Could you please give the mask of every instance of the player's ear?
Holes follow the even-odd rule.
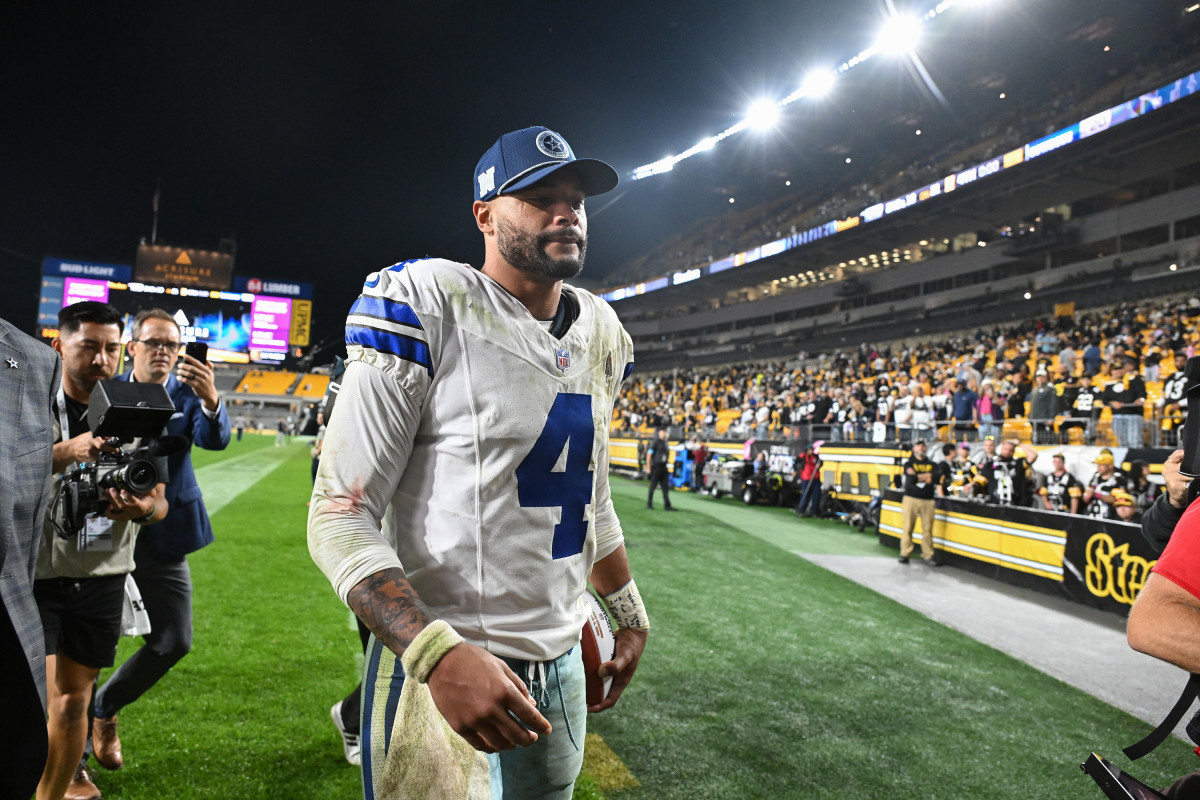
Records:
[[[478,229],[487,236],[495,232],[495,222],[490,203],[479,201],[475,201],[473,205],[473,213]]]

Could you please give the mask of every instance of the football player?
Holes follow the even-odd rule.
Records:
[[[633,369],[632,341],[606,302],[562,282],[581,272],[587,245],[585,198],[614,189],[618,175],[605,162],[576,158],[563,136],[536,126],[504,135],[485,153],[473,175],[475,224],[485,239],[482,268],[431,258],[403,262],[369,276],[346,321],[347,365],[337,409],[327,431],[309,517],[309,550],[340,596],[372,631],[364,672],[362,764],[366,797],[385,797],[401,776],[414,796],[476,796],[481,781],[495,796],[569,798],[582,761],[587,712],[613,706],[634,673],[647,637],[649,622],[631,576],[608,485],[608,423],[622,382]],[[587,708],[579,641],[585,614],[581,599],[590,581],[617,620],[615,656],[599,672],[614,677],[611,692],[601,703]]]

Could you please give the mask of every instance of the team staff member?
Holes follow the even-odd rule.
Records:
[[[647,450],[647,462],[649,466],[649,473],[650,483],[647,504],[647,509],[653,509],[653,501],[655,489],[661,486],[665,511],[674,511],[669,498],[670,484],[668,466],[670,451],[666,428],[657,428],[656,436],[649,444]]]
[[[935,513],[935,472],[933,462],[926,457],[926,445],[923,439],[913,443],[911,456],[903,466],[904,479],[902,507],[903,526],[899,562],[908,565],[914,546],[913,535],[916,520],[920,518],[922,530],[922,556],[926,563],[937,565],[933,543],[933,529]]]
[[[37,793],[38,800],[60,800],[70,787],[70,797],[99,798],[100,794],[81,763],[87,731],[87,710],[99,669],[113,665],[120,633],[126,575],[134,568],[134,542],[142,527],[161,521],[169,510],[162,482],[150,492],[141,495],[109,488],[104,516],[90,518],[81,532],[67,534],[61,502],[54,503],[43,526],[34,589],[46,641],[49,751]],[[59,314],[59,337],[51,343],[62,359],[62,381],[55,408],[53,460],[54,473],[62,475],[77,463],[96,462],[101,451],[115,449],[88,429],[87,412],[91,391],[99,381],[111,378],[118,364],[122,326],[119,313],[106,303],[84,302],[64,307]]]
[[[139,588],[152,629],[143,639],[144,645],[111,675],[95,696],[92,750],[98,762],[107,769],[119,769],[124,762],[117,730],[117,714],[155,684],[190,650],[192,639],[192,585],[186,555],[212,543],[213,533],[187,447],[168,455],[170,481],[165,490],[171,511],[161,523],[136,542],[134,577]],[[119,376],[119,380],[163,384],[176,409],[166,428],[166,434],[183,436],[204,449],[223,450],[231,438],[230,420],[214,384],[212,366],[180,352],[181,341],[179,327],[169,313],[159,308],[139,312],[132,324],[128,351],[133,361],[133,369]]]
[[[46,762],[47,742],[45,729],[46,689],[44,637],[32,588],[46,508],[50,498],[46,477],[52,473],[53,411],[61,380],[61,362],[52,350],[0,319],[0,371],[7,379],[0,382],[0,464],[5,464],[6,501],[0,508],[0,664],[4,664],[5,678],[0,684],[0,707],[6,709],[5,725],[0,726],[0,797],[28,798],[33,792]]]
[[[402,772],[411,796],[488,796],[512,798],[570,798],[582,761],[587,712],[613,706],[634,674],[650,627],[629,568],[608,485],[608,424],[621,383],[632,368],[632,343],[609,306],[591,294],[562,283],[582,270],[587,240],[585,197],[612,190],[618,177],[603,161],[577,160],[561,135],[537,126],[503,135],[477,164],[473,213],[486,247],[482,269],[432,258],[406,262],[370,275],[347,320],[348,367],[327,431],[309,518],[309,549],[342,598],[373,631],[364,672],[362,765],[366,797],[383,797]],[[606,700],[587,709],[578,635],[586,617],[580,599],[590,581],[618,621],[615,657],[600,668],[614,680]],[[403,721],[385,712],[398,705],[407,711]]]
[[[1046,478],[1045,483],[1038,491],[1039,498],[1043,506],[1047,510],[1074,514],[1078,514],[1082,493],[1081,483],[1065,468],[1065,457],[1057,452],[1052,458],[1053,470]]]

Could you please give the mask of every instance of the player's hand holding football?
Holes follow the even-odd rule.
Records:
[[[532,744],[541,735],[549,735],[552,726],[537,709],[522,681],[502,660],[482,649],[464,642],[453,647],[440,659],[430,674],[427,683],[436,706],[453,730],[479,751],[492,753]]]
[[[611,688],[604,700],[597,704],[588,706],[589,714],[602,711],[615,705],[624,689],[631,681],[645,647],[648,633],[647,629],[619,628],[615,631],[615,644],[613,660],[600,664],[599,671],[601,677],[612,676],[613,680]]]

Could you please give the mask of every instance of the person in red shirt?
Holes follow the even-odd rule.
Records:
[[[819,514],[821,499],[821,484],[819,468],[821,463],[814,446],[810,444],[806,448],[804,454],[797,458],[795,464],[795,472],[800,484],[800,499],[795,511],[802,517],[815,516]]]
[[[1190,672],[1200,672],[1200,502],[1192,502],[1179,518],[1161,555],[1136,598],[1127,623],[1127,639],[1132,648],[1180,667]],[[1171,505],[1178,509],[1186,503],[1188,480],[1179,473],[1183,450],[1176,450],[1163,466],[1163,476],[1167,495]]]

